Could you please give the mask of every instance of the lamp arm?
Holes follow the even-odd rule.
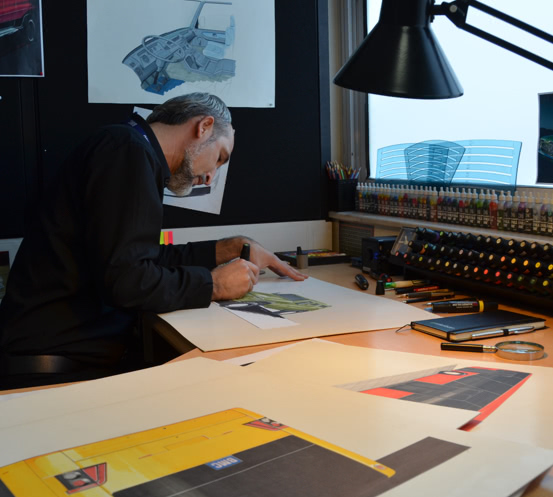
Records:
[[[547,68],[553,70],[553,62],[546,59],[476,27],[466,23],[468,8],[471,6],[516,27],[550,43],[553,43],[553,35],[532,26],[482,3],[477,0],[455,0],[452,2],[445,2],[439,5],[435,5],[431,7],[431,15],[444,15],[459,28],[488,41]]]

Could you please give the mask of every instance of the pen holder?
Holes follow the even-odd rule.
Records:
[[[345,179],[343,180],[331,180],[329,191],[330,195],[329,200],[329,210],[334,211],[351,211],[355,210],[355,202],[356,188],[358,180],[356,179]]]

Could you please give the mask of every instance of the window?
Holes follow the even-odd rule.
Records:
[[[433,140],[452,142],[466,142],[472,140],[503,140],[520,144],[517,186],[553,186],[553,112],[553,71],[539,65],[459,29],[444,16],[437,16],[431,26],[466,93],[462,97],[445,100],[419,100],[369,95],[368,107],[369,123],[369,158],[371,177],[375,177],[379,149],[398,144],[411,144]],[[526,34],[472,8],[466,21],[471,24],[553,61],[553,45]],[[485,4],[550,33],[553,14],[553,3],[549,0],[484,0]],[[369,0],[367,4],[368,30],[372,28],[379,19],[381,0]],[[540,140],[542,147],[538,154]]]

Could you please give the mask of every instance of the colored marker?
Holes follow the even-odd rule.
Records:
[[[448,292],[450,293],[446,293],[438,294],[433,296],[421,298],[421,297],[409,299],[403,301],[401,302],[409,304],[412,303],[423,302],[429,300],[437,300],[445,298],[453,297],[455,296],[454,292]]]
[[[410,287],[399,288],[395,289],[396,296],[402,296],[409,293],[414,292],[425,292],[429,291],[440,290],[440,289],[439,285],[432,285],[428,286],[424,286]]]
[[[498,304],[495,302],[485,301],[474,299],[466,299],[468,300],[446,301],[431,303],[432,308],[432,312],[453,313],[476,312],[480,312],[498,309]]]
[[[427,280],[402,280],[404,281],[386,282],[385,285],[386,289],[390,289],[406,287],[413,286],[427,285],[431,282]]]
[[[437,296],[448,296],[452,293],[451,290],[445,289],[441,289],[441,290],[421,292],[417,292],[407,293],[405,296],[407,299],[418,298],[428,299]]]

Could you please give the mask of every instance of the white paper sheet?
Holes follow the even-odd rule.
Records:
[[[454,359],[436,356],[348,346],[321,340],[309,340],[297,344],[293,347],[282,351],[278,349],[267,357],[248,366],[249,371],[262,372],[280,377],[283,381],[297,379],[307,382],[322,385],[348,385],[355,390],[355,383],[377,386],[384,386],[396,381],[399,376],[406,381],[422,376],[417,373],[455,364],[456,368],[469,367],[496,368],[530,373],[531,377],[512,395],[508,398],[481,423],[472,428],[472,433],[494,436],[517,442],[553,449],[553,430],[550,423],[553,418],[553,368],[535,366],[531,366],[522,361],[505,363],[499,362],[492,363],[474,360]]]
[[[215,304],[205,309],[184,310],[159,315],[164,319],[188,340],[204,351],[224,349],[272,343],[339,334],[402,327],[417,319],[428,319],[436,315],[390,299],[367,294],[321,281],[311,277],[304,281],[300,282],[275,277],[262,280],[254,287],[255,291],[270,293],[288,293],[300,295],[330,305],[330,307],[309,312],[286,315],[289,320],[295,322],[298,326],[262,330],[229,313]]]
[[[442,423],[436,423],[434,406],[414,404],[398,411],[395,401],[316,385],[309,386],[242,368],[203,359],[193,359],[129,374],[40,392],[35,395],[13,399],[0,404],[0,467],[32,456],[153,428],[234,407],[243,407],[369,458],[377,460],[429,437],[470,447],[466,451],[387,492],[386,496],[413,496],[472,495],[470,497],[509,496],[553,465],[553,451],[487,438],[445,428],[447,416],[441,416]],[[452,417],[459,410],[451,410]]]

